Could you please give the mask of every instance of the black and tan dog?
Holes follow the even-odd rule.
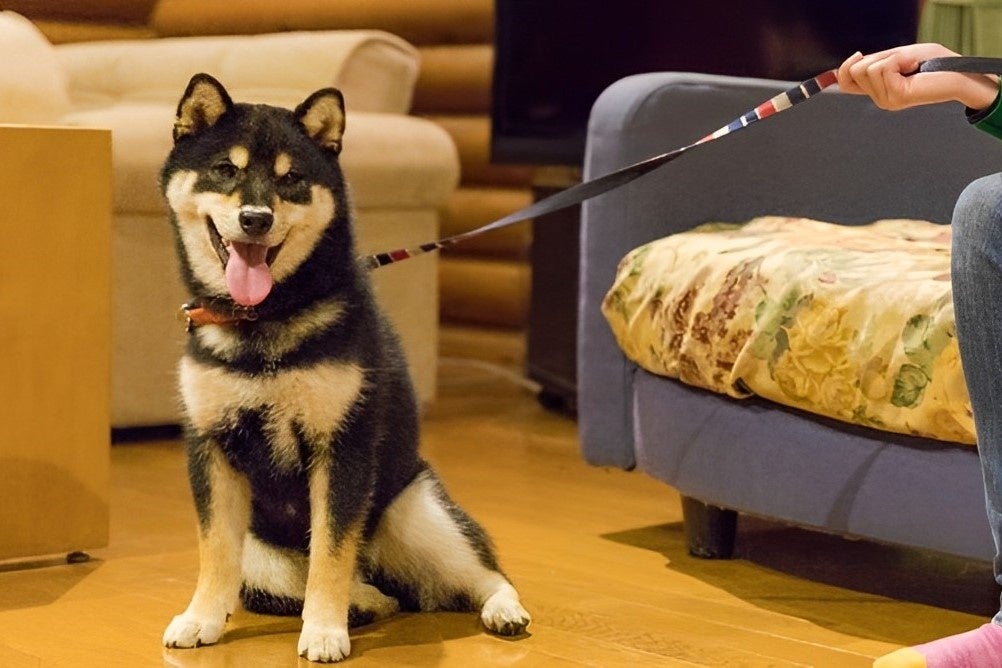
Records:
[[[318,90],[293,111],[264,105],[234,104],[220,82],[202,73],[192,79],[178,107],[173,148],[162,171],[161,184],[171,210],[183,276],[193,296],[188,348],[180,364],[180,385],[185,410],[189,474],[199,521],[199,575],[191,603],[167,628],[162,641],[171,648],[216,643],[240,599],[248,610],[273,614],[303,614],[298,653],[313,661],[337,661],[350,654],[348,627],[388,616],[399,610],[478,610],[486,629],[502,635],[522,634],[531,619],[502,571],[483,529],[450,500],[432,469],[418,455],[418,420],[415,398],[399,343],[373,299],[366,271],[355,258],[351,212],[338,159],[345,123],[343,99],[337,89]]]

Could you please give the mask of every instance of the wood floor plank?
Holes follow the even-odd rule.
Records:
[[[575,422],[542,409],[521,383],[482,365],[451,359],[440,371],[438,400],[424,415],[423,450],[454,498],[487,528],[497,544],[503,566],[535,618],[526,637],[507,641],[485,634],[474,614],[405,614],[352,632],[353,652],[349,666],[506,666],[558,668],[566,666],[748,666],[868,666],[874,657],[894,648],[974,627],[984,619],[959,605],[952,609],[949,594],[978,588],[983,571],[956,574],[929,561],[833,540],[822,542],[798,532],[743,524],[739,540],[756,558],[706,562],[686,554],[678,494],[641,474],[587,466],[579,457]],[[88,563],[70,565],[47,559],[31,565],[0,564],[0,667],[113,667],[176,666],[201,668],[306,666],[295,655],[300,620],[237,612],[219,645],[191,650],[163,650],[159,641],[166,623],[186,605],[196,578],[195,522],[181,445],[173,441],[115,446],[112,453],[111,544]],[[913,580],[944,588],[943,605],[932,606],[872,585],[891,571],[913,571]]]

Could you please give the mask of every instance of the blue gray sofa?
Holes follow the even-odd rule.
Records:
[[[578,356],[579,424],[584,458],[591,464],[640,470],[680,491],[690,552],[710,557],[728,556],[733,546],[735,518],[744,513],[835,533],[988,560],[996,553],[986,521],[979,465],[974,447],[876,431],[817,417],[757,399],[738,400],[700,390],[639,369],[622,355],[599,308],[622,256],[638,245],[709,221],[743,221],[765,214],[803,216],[852,226],[883,218],[919,218],[948,224],[957,195],[974,178],[1002,170],[1002,143],[970,127],[958,105],[941,105],[890,113],[878,109],[863,97],[827,91],[815,99],[696,150],[629,185],[584,204],[581,250]],[[588,133],[585,176],[595,177],[650,156],[690,143],[792,85],[784,82],[681,73],[652,73],[623,79],[606,90],[593,107]]]

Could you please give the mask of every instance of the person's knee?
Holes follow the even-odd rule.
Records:
[[[1002,243],[1002,181],[1002,174],[994,174],[977,179],[967,186],[959,197],[953,213],[954,240],[960,239],[978,245],[995,242]]]

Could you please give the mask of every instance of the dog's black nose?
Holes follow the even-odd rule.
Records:
[[[273,216],[271,212],[265,211],[241,211],[238,218],[241,228],[247,233],[251,235],[260,235],[265,233],[271,228],[273,221]]]

